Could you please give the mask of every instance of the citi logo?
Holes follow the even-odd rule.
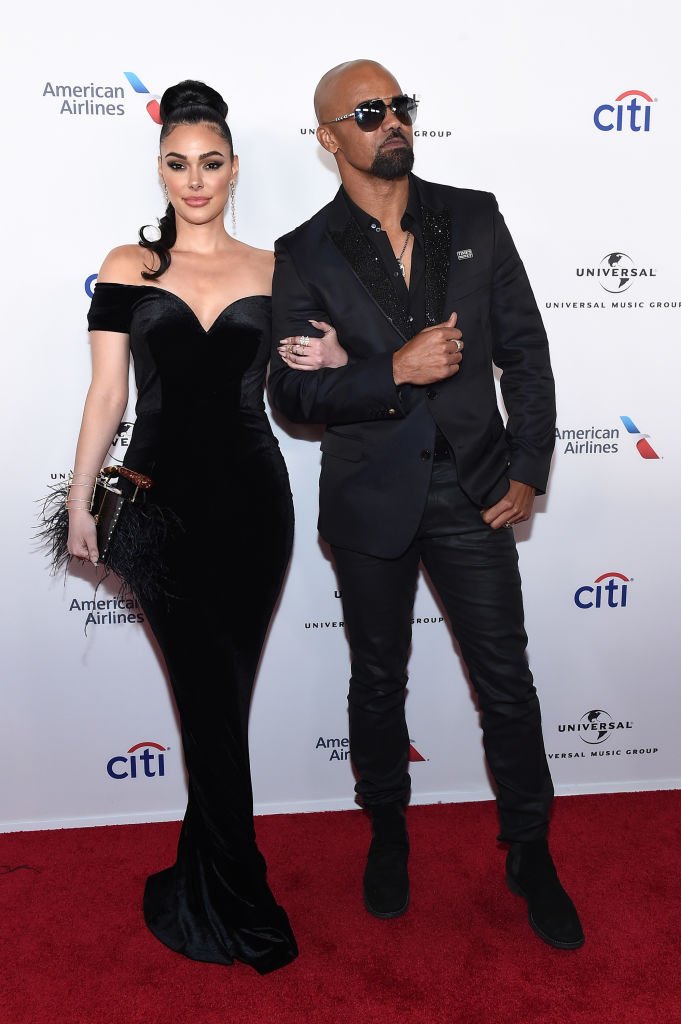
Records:
[[[129,83],[137,94],[149,96],[149,100],[146,104],[146,108],[151,118],[156,124],[161,125],[162,121],[160,112],[159,95],[152,95],[148,89],[134,72],[126,71],[124,74]]]
[[[605,607],[612,608],[623,608],[627,607],[628,585],[633,580],[618,572],[609,572],[601,575],[591,584],[579,587],[575,593],[574,600],[577,607],[581,609],[588,609]]]
[[[653,448],[648,439],[649,435],[641,433],[629,416],[619,416],[628,433],[636,438],[635,447],[642,458],[647,459],[659,459],[660,457]]]
[[[165,776],[165,762],[164,753],[169,749],[155,742],[145,741],[132,746],[125,755],[118,755],[111,758],[107,764],[107,773],[113,780],[134,779],[141,777],[150,778],[161,777]]]
[[[616,97],[615,104],[603,104],[597,107],[594,113],[593,118],[596,128],[602,131],[617,131],[646,132],[650,131],[652,105],[655,101],[650,95],[639,90],[628,90]],[[630,101],[625,104],[626,99]]]

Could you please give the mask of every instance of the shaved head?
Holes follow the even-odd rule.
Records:
[[[314,105],[317,118],[320,123],[327,121],[348,112],[362,100],[400,93],[400,87],[393,75],[379,63],[371,60],[360,59],[342,63],[328,71],[320,80],[314,93]]]

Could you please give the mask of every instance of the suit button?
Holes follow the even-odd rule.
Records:
[[[424,449],[420,454],[420,458],[424,461],[426,461],[430,459],[432,455],[431,451],[427,449]]]
[[[391,408],[387,410],[387,414],[388,416],[392,416],[396,415],[396,410],[393,408]]]
[[[427,391],[427,395],[428,399],[432,400],[436,398],[437,396],[437,391],[431,389]]]

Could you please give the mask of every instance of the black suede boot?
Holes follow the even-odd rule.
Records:
[[[364,875],[364,900],[366,908],[373,915],[380,918],[391,918],[399,916],[405,912],[409,903],[409,884],[407,864],[409,851],[409,841],[406,827],[404,806],[400,803],[391,803],[368,808],[371,814],[373,834]]]
[[[546,840],[512,843],[507,857],[506,868],[507,881],[511,891],[527,899],[530,924],[537,935],[548,944],[560,949],[576,949],[584,944],[584,933],[574,904],[561,885]]]

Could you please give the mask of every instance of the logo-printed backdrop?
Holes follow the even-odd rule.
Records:
[[[2,667],[2,827],[8,829],[176,818],[185,804],[178,730],[162,669],[139,607],[115,603],[115,589],[104,584],[95,596],[89,570],[52,580],[31,540],[36,498],[69,470],[90,370],[85,318],[93,276],[109,248],[135,239],[137,228],[162,212],[156,173],[158,93],[182,77],[202,77],[226,95],[241,165],[238,199],[239,237],[264,247],[326,203],[338,187],[335,171],[315,141],[311,95],[320,73],[344,59],[373,54],[421,99],[416,136],[417,172],[426,178],[495,192],[525,261],[550,335],[559,399],[557,448],[548,497],[539,500],[531,529],[518,530],[532,665],[542,699],[546,746],[559,793],[678,787],[681,782],[678,712],[677,514],[679,505],[679,279],[677,206],[681,93],[677,54],[678,14],[658,0],[644,10],[626,0],[616,10],[582,2],[558,10],[536,2],[449,5],[446,23],[435,0],[378,19],[353,0],[327,33],[317,5],[301,0],[295,16],[274,2],[187,19],[185,9],[170,0],[161,11],[132,4],[65,14],[57,7],[15,26],[13,52],[5,57],[5,168],[5,331]],[[294,558],[262,663],[251,719],[254,786],[259,812],[352,807],[345,700],[349,667],[336,579],[315,532],[319,451],[314,431],[275,425],[290,472],[298,517]],[[475,706],[436,600],[422,580],[416,604],[408,709],[415,803],[490,797]],[[225,584],[238,602],[240,582],[209,524],[199,557],[224,560]],[[133,403],[110,453],[119,458],[132,432]]]

